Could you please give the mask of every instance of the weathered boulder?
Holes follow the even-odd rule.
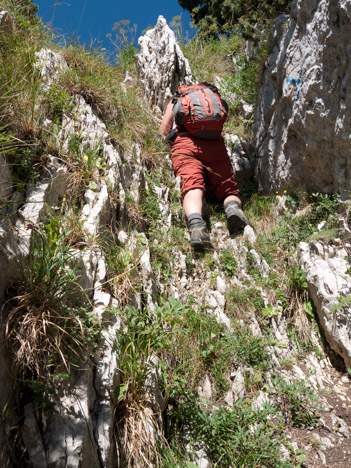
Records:
[[[154,29],[147,31],[145,35],[140,37],[138,41],[139,51],[136,62],[137,66],[139,81],[145,93],[145,97],[152,107],[162,112],[165,106],[180,84],[192,84],[192,76],[189,64],[176,41],[175,34],[169,27],[163,16],[159,16],[157,23]]]
[[[41,76],[43,81],[42,85],[44,89],[48,89],[57,79],[57,73],[64,71],[68,68],[66,61],[60,54],[56,53],[49,49],[42,49],[35,54],[36,60],[36,65],[40,71]]]
[[[328,245],[316,241],[308,243],[300,243],[298,247],[298,261],[306,272],[306,278],[308,282],[310,293],[316,307],[320,323],[324,331],[327,341],[332,349],[343,358],[347,367],[351,368],[351,286],[350,265],[348,261],[348,251],[351,246],[350,244]]]
[[[256,107],[254,133],[258,158],[258,167],[257,176],[260,187],[267,192],[283,189],[291,191],[301,188],[325,193],[340,192],[342,199],[350,198],[351,182],[351,141],[350,137],[351,115],[348,110],[351,104],[351,5],[349,1],[321,0],[295,0],[292,4],[291,16],[280,17],[272,36],[276,43],[273,52],[268,59]]]

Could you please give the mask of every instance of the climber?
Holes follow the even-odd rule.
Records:
[[[174,171],[176,176],[180,176],[182,189],[183,207],[187,220],[191,245],[194,250],[200,250],[213,247],[211,243],[205,220],[203,218],[203,209],[205,190],[204,174],[206,170],[206,177],[213,195],[218,202],[223,202],[228,228],[230,235],[234,235],[243,230],[245,226],[250,224],[247,218],[241,209],[240,193],[234,180],[234,176],[232,167],[221,132],[227,113],[227,104],[221,99],[217,89],[207,83],[201,83],[193,86],[180,86],[176,94],[168,104],[159,128],[159,133],[164,136],[170,144]],[[211,122],[211,112],[214,117]]]

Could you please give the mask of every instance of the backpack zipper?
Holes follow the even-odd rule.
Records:
[[[211,111],[209,103],[206,95],[204,91],[203,90],[202,88],[201,90],[200,90],[204,97],[205,101],[207,105],[208,111],[208,113]]]

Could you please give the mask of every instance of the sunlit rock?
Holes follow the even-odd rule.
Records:
[[[340,192],[343,199],[350,198],[351,184],[351,140],[350,136],[351,116],[349,110],[351,106],[351,54],[350,50],[351,36],[351,11],[350,2],[346,1],[337,2],[329,0],[298,0],[293,2],[291,16],[281,16],[273,32],[274,48],[265,65],[265,71],[256,107],[254,131],[258,162],[258,179],[260,187],[267,192],[282,190],[294,191],[299,188],[326,193]]]
[[[162,112],[171,97],[175,92],[180,84],[192,84],[192,78],[191,70],[188,61],[184,56],[176,40],[174,32],[170,29],[164,17],[159,16],[156,26],[140,37],[138,42],[139,50],[136,61],[139,79],[140,84],[144,91],[146,100],[156,109]]]
[[[347,252],[343,247],[339,248],[325,245],[320,242],[311,242],[309,243],[300,243],[298,247],[298,259],[301,265],[306,272],[306,278],[308,282],[310,292],[317,310],[320,323],[324,331],[327,340],[331,348],[344,359],[347,367],[351,367],[351,278],[349,273],[348,273],[350,266],[347,260]]]
[[[36,61],[36,65],[40,71],[40,75],[42,79],[42,85],[45,89],[49,89],[52,84],[57,80],[58,73],[62,72],[68,69],[67,63],[61,55],[49,49],[42,49],[35,54]]]

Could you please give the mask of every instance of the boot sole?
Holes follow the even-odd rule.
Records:
[[[238,215],[232,214],[227,220],[228,229],[231,236],[232,235],[237,234],[243,231],[246,226],[251,224],[250,223],[246,222]]]
[[[194,250],[198,251],[209,250],[213,250],[214,248],[214,247],[211,242],[201,241],[191,241],[191,248]]]

